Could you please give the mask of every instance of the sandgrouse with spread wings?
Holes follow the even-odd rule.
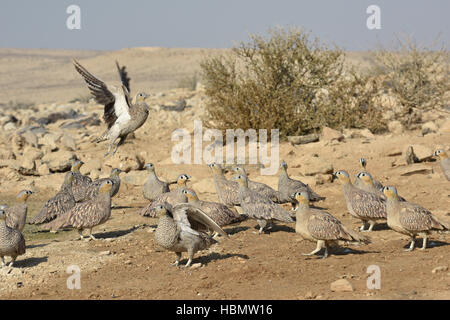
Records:
[[[104,105],[104,114],[103,118],[109,128],[100,136],[93,141],[98,142],[109,140],[109,146],[105,156],[110,155],[114,155],[118,148],[125,140],[127,135],[135,131],[143,125],[148,118],[149,108],[145,101],[149,95],[143,92],[138,92],[132,100],[129,91],[129,79],[124,67],[120,68],[118,64],[117,65],[122,83],[120,88],[113,86],[108,86],[101,80],[94,76],[75,60],[73,60],[74,67],[82,76],[87,84],[90,91],[97,103]],[[120,142],[115,143],[118,138]]]

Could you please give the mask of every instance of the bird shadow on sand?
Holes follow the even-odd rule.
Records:
[[[359,250],[352,248],[331,248],[333,249],[329,249],[329,253],[328,257],[335,256],[340,257],[338,256],[354,255],[358,255],[372,253],[379,253],[379,251],[373,251]],[[324,252],[323,248],[321,251],[316,254],[312,256],[304,256],[306,261],[307,260],[316,259],[321,259]]]
[[[192,262],[193,263],[201,263],[202,265],[206,265],[211,262],[214,261],[222,260],[231,258],[236,257],[247,260],[250,258],[247,255],[243,254],[230,254],[232,253],[222,254],[214,252],[207,255],[194,258]],[[188,261],[185,258],[184,261],[180,262],[180,264],[184,264]]]
[[[131,228],[123,230],[117,230],[105,232],[95,233],[94,235],[96,239],[101,239],[116,238],[127,235],[137,229],[138,228],[132,227]]]
[[[426,249],[430,249],[436,247],[446,246],[450,245],[450,243],[442,241],[434,240],[429,240],[427,243]],[[415,239],[415,249],[413,250],[420,250],[423,244],[423,240],[422,238],[419,238]],[[404,249],[408,249],[410,245],[410,242],[404,246],[403,247]]]
[[[44,247],[48,245],[48,243],[42,243],[38,244],[28,245],[25,247],[28,249],[35,248]]]
[[[374,231],[391,230],[387,224],[388,223],[379,223],[375,225],[374,226],[372,230]]]
[[[291,227],[284,225],[272,225],[272,227],[264,230],[263,232],[264,234],[268,234],[276,232],[282,232],[280,231],[291,233],[295,233],[295,229],[294,229]],[[253,228],[259,230],[259,225],[257,225]]]
[[[111,207],[111,210],[129,209],[132,209],[137,207],[122,205],[117,205],[119,206],[115,206]]]
[[[232,235],[240,232],[245,231],[249,229],[249,227],[243,226],[237,226],[235,227],[229,228],[225,228],[224,230],[228,235]]]
[[[47,262],[48,259],[47,256],[43,256],[45,257],[32,257],[20,260],[18,260],[14,263],[14,267],[23,268],[28,268],[36,266],[44,262]]]

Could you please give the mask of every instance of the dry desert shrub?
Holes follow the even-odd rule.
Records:
[[[209,126],[223,130],[240,128],[244,130],[251,128],[279,129],[282,137],[290,135],[301,135],[319,131],[324,126],[335,128],[368,128],[373,131],[382,131],[386,127],[380,110],[374,105],[372,97],[379,89],[368,76],[359,75],[352,70],[344,70],[344,52],[336,47],[331,48],[319,42],[317,38],[311,38],[309,33],[297,28],[284,29],[278,28],[269,30],[269,36],[251,35],[248,43],[243,42],[233,48],[230,54],[203,59],[201,66],[203,79],[208,100],[206,107],[209,122]]]
[[[441,109],[450,103],[449,98],[450,86],[449,51],[445,48],[445,44],[440,44],[435,40],[432,45],[428,46],[418,44],[411,38],[407,36],[396,37],[395,43],[388,48],[384,48],[380,47],[375,53],[375,64],[371,71],[375,75],[383,80],[382,88],[398,102],[395,112],[395,119],[400,121],[408,127],[420,121],[421,112],[436,109]]]

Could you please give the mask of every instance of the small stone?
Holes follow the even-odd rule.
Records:
[[[432,271],[433,274],[440,272],[444,272],[448,270],[448,266],[437,266],[439,267],[435,267]]]
[[[319,135],[314,133],[312,134],[300,136],[288,136],[288,141],[292,144],[294,145],[305,144],[319,141]]]
[[[350,292],[354,291],[352,284],[347,280],[345,279],[340,279],[331,283],[330,287],[331,291],[338,292]]]
[[[336,130],[332,129],[328,127],[323,127],[321,136],[321,140],[326,141],[341,141],[344,139],[344,135],[340,132]]]
[[[191,269],[197,269],[203,266],[202,265],[201,263],[196,263],[191,265]]]
[[[100,255],[107,256],[105,255],[110,255],[111,253],[112,252],[108,250],[106,251],[102,251],[98,254]]]

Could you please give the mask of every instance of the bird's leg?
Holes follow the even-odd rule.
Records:
[[[315,248],[312,252],[305,254],[301,254],[305,256],[310,256],[315,254],[321,250],[324,245],[325,244],[323,240],[318,240],[317,243],[316,250]]]
[[[363,224],[359,229],[360,232],[365,232],[366,230],[365,229],[366,225],[366,221],[363,220]]]
[[[5,264],[4,256],[1,256],[1,267],[3,267],[7,264]]]
[[[114,155],[116,152],[118,148],[120,142],[118,143],[116,143],[113,151],[111,155]]]
[[[265,220],[257,220],[258,223],[260,227],[259,232],[259,234],[261,234],[266,226],[267,225],[267,221]]]
[[[90,234],[89,232],[89,238],[93,240],[97,240],[92,233],[92,229],[94,228],[90,228],[89,230]]]
[[[405,249],[405,251],[409,251],[408,252],[413,250],[415,246],[415,238],[414,234],[411,238],[411,243],[409,248],[407,249]]]
[[[324,259],[328,257],[328,245],[325,241],[324,245],[325,249],[324,254],[322,257],[322,259]]]
[[[176,252],[177,258],[175,262],[170,265],[173,266],[178,266],[181,258],[181,254],[182,256],[181,252]]]
[[[189,248],[188,251],[188,261],[185,266],[186,268],[190,266],[194,255],[194,250],[191,248]]]
[[[80,238],[79,239],[79,240],[83,240],[84,239],[83,234],[83,229],[78,229],[78,233]]]
[[[367,231],[370,232],[372,231],[375,224],[375,221],[371,220],[370,222],[369,220],[369,227]]]
[[[9,267],[13,267],[13,265],[17,257],[18,256],[11,256],[11,260],[8,266]]]
[[[425,250],[427,245],[427,236],[425,233],[423,236],[423,244],[421,248],[421,250]]]

